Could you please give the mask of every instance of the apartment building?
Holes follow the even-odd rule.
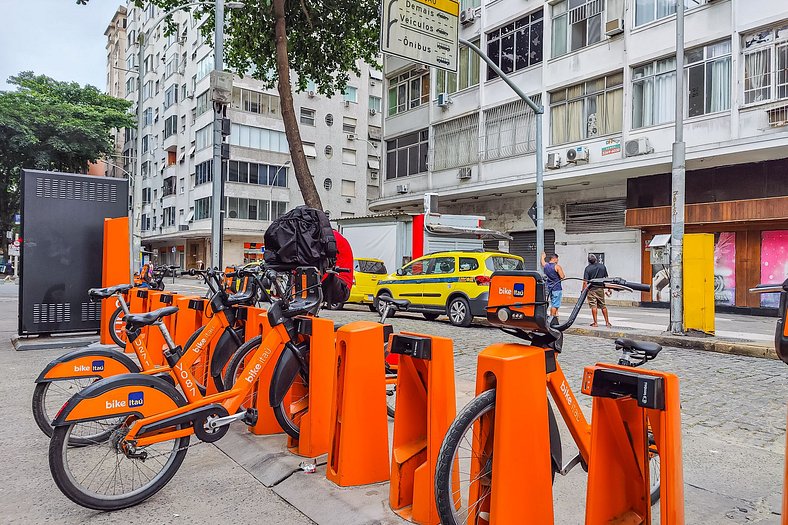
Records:
[[[667,302],[666,269],[651,265],[646,247],[653,235],[670,232],[671,162],[676,99],[675,0],[462,0],[461,37],[478,44],[527,94],[544,105],[545,233],[547,251],[556,251],[568,276],[581,276],[588,253],[597,253],[613,275],[654,284],[654,293],[628,299]],[[687,152],[687,232],[715,234],[715,294],[718,305],[755,309],[776,307],[777,297],[748,294],[746,289],[761,282],[781,282],[788,274],[788,71],[788,13],[782,0],[686,0],[683,98]],[[535,226],[526,213],[535,200],[535,115],[476,55],[461,47],[459,70],[456,75],[389,57],[383,62],[386,81],[384,181],[381,198],[370,203],[373,211],[420,210],[423,192],[439,193],[441,212],[486,215],[486,227],[509,232],[514,239],[502,247],[525,257],[531,267],[536,266]],[[567,282],[567,296],[579,294],[579,284]]]
[[[127,18],[127,9],[123,6],[119,6],[104,34],[107,38],[107,43],[106,47],[107,55],[106,93],[117,98],[125,98],[125,73],[127,38],[126,32]],[[124,133],[122,129],[113,131],[113,135],[115,147],[114,155],[105,162],[99,162],[95,167],[103,169],[103,175],[110,177],[124,177],[122,155],[124,143]]]
[[[151,5],[141,10],[128,2],[126,69],[135,71],[138,52],[136,40],[139,31],[150,32],[141,66],[143,98],[142,174],[143,180],[142,245],[157,262],[189,268],[209,264],[211,250],[210,241],[212,196],[212,124],[214,115],[209,88],[214,62],[213,48],[205,44],[199,29],[201,21],[185,11],[174,14],[177,31],[167,37],[164,23],[154,26],[162,13]],[[266,89],[250,77],[234,77],[232,102],[226,113],[231,122],[230,160],[225,163],[223,263],[236,264],[260,259],[264,231],[271,221],[303,201],[291,165],[277,91]],[[324,207],[334,218],[366,214],[369,199],[379,197],[379,166],[382,132],[382,73],[362,63],[360,77],[353,77],[345,91],[328,98],[317,93],[312,84],[307,92],[294,95],[303,146]],[[125,82],[126,98],[137,103],[137,74],[128,73]],[[135,155],[134,129],[126,132],[125,152],[129,172]]]

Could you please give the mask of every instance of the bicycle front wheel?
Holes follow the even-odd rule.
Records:
[[[112,339],[121,349],[125,349],[127,340],[127,336],[125,330],[125,313],[121,307],[119,306],[112,314],[109,320],[109,333]]]

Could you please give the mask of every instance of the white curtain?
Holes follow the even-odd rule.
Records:
[[[731,77],[730,73],[731,67],[731,61],[730,56],[722,59],[713,61],[707,64],[707,82],[711,84],[710,88],[707,92],[707,105],[708,113],[712,113],[729,109],[730,105]]]
[[[583,107],[584,109],[583,99],[567,103],[567,133],[565,137],[565,142],[572,142],[584,139],[585,137],[586,120],[584,117]]]
[[[655,76],[655,93],[653,107],[653,122],[655,125],[673,121],[675,116],[676,71]]]
[[[604,112],[604,120],[600,128],[600,133],[615,133],[621,131],[623,123],[623,89],[617,89],[612,91],[608,91],[605,95]]]
[[[633,128],[639,128],[653,125],[652,112],[652,107],[654,107],[654,87],[652,79],[645,79],[634,84],[633,89]]]
[[[567,106],[563,104],[551,107],[551,124],[552,136],[551,145],[560,144],[566,142],[567,129],[566,124],[566,110]]]
[[[770,99],[769,86],[769,49],[764,49],[759,51],[751,53],[745,56],[745,103],[752,103]]]

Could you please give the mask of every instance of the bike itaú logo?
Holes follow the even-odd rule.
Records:
[[[580,422],[580,417],[579,410],[575,402],[571,391],[563,380],[560,386],[560,390],[566,400],[567,404],[576,420]]]
[[[523,283],[515,283],[513,287],[513,297],[524,297],[525,289],[525,287]]]
[[[214,326],[209,330],[205,329],[202,334],[202,338],[191,348],[196,353],[200,353],[204,347],[211,339],[216,330]]]
[[[104,360],[94,360],[91,364],[91,366],[81,364],[77,365],[74,365],[74,372],[99,372],[103,371],[105,367]]]
[[[135,392],[130,392],[126,400],[117,400],[117,399],[105,401],[105,408],[107,409],[140,407],[144,405],[144,392],[140,391]]]
[[[249,370],[244,379],[249,383],[252,384],[255,380],[257,376],[260,372],[271,355],[273,351],[269,348],[265,348],[257,363]]]
[[[501,295],[512,295],[512,290],[509,289],[505,287],[499,287],[498,290],[498,294]]]

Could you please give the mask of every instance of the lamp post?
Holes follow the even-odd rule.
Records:
[[[273,221],[273,197],[274,185],[272,180],[269,203],[269,216]],[[274,176],[274,180],[278,179],[279,172],[291,164],[291,160],[288,159],[277,169]]]
[[[685,144],[683,140],[684,64],[684,2],[681,0],[676,3],[676,67],[677,77],[676,81],[675,120],[675,137],[672,149],[672,172],[671,183],[672,189],[670,267],[670,332],[674,334],[684,334],[683,311],[683,242],[685,227]]]

